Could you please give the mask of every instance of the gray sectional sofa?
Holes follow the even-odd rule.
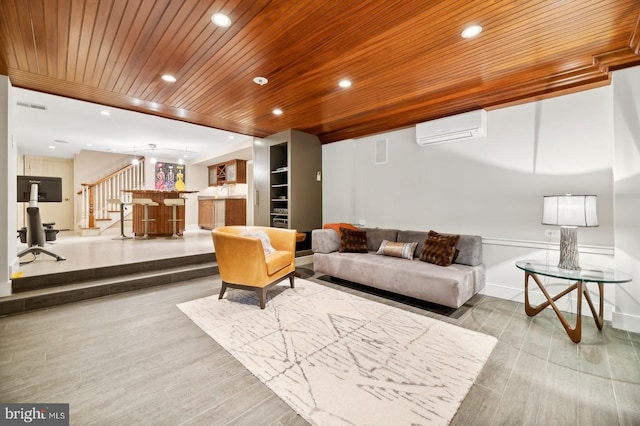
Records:
[[[480,236],[468,235],[461,235],[456,247],[458,252],[452,265],[445,267],[421,261],[418,257],[429,232],[410,231],[376,228],[358,228],[367,232],[367,245],[368,253],[359,253],[339,252],[340,238],[334,229],[317,229],[312,231],[312,249],[314,253],[314,270],[319,273],[441,305],[457,308],[462,305],[485,286],[485,268],[482,258],[482,240]],[[418,242],[412,260],[375,254],[383,240],[402,242]]]

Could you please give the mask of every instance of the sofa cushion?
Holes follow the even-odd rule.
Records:
[[[418,243],[416,242],[410,242],[406,243],[394,242],[386,240],[383,240],[376,254],[381,255],[396,257],[413,260],[414,256],[414,252]]]
[[[367,233],[367,246],[368,250],[377,252],[383,240],[393,241],[397,241],[397,236],[399,231],[394,229],[370,228],[358,228]]]
[[[423,248],[424,243],[428,236],[428,231],[399,231],[397,237],[397,241],[404,243],[417,242],[417,244],[414,253],[414,258],[419,258]]]
[[[340,238],[336,232],[330,229],[312,229],[311,241],[312,249],[314,253],[329,253],[334,251],[338,251],[340,246]]]
[[[482,237],[475,235],[467,235],[461,234],[458,242],[456,246],[458,253],[454,255],[453,263],[474,266],[482,264]],[[415,258],[419,258],[423,248],[423,244],[426,240],[428,236],[428,232],[406,230],[408,231],[398,231],[397,242],[411,242],[415,241],[419,242],[414,255]]]
[[[367,246],[367,232],[358,230],[353,230],[346,228],[341,228],[341,232],[339,252],[365,253],[368,251]]]
[[[424,244],[423,249],[420,255],[420,260],[442,266],[450,266],[452,263],[458,241],[460,237],[459,235],[444,235],[431,230],[429,231],[427,239]]]
[[[316,273],[354,282],[387,291],[455,308],[460,307],[475,294],[479,292],[485,285],[485,265],[471,266],[455,264],[445,268],[434,264],[422,262],[417,259],[409,260],[386,256],[376,256],[371,253],[314,253],[314,267]]]
[[[459,252],[458,256],[455,258],[454,262],[460,264],[472,266],[483,264],[482,238],[481,236],[473,235],[461,235],[457,245]]]
[[[337,232],[337,233],[340,238],[341,234],[340,228],[345,228],[353,230],[359,230],[355,226],[349,223],[331,223],[327,224],[324,224],[323,229],[332,229]]]

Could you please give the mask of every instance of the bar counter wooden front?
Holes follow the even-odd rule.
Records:
[[[173,208],[164,204],[164,199],[174,199],[182,197],[183,194],[193,193],[198,191],[169,191],[147,190],[122,190],[132,194],[132,199],[143,198],[147,198],[159,204],[158,206],[149,206],[148,211],[149,219],[156,219],[149,222],[148,229],[148,234],[156,236],[170,236],[173,232],[173,224],[169,221],[173,216]],[[135,204],[134,203],[132,217],[132,230],[135,236],[140,236],[144,234],[144,206]],[[177,223],[178,234],[181,234],[185,227],[185,206],[178,206],[176,214],[177,218],[182,220]]]

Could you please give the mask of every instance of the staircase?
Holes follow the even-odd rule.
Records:
[[[13,279],[13,295],[0,298],[0,316],[25,312],[100,297],[203,277],[217,275],[219,270],[213,254],[205,253],[117,265],[32,276]]]
[[[125,203],[131,203],[132,193],[122,191],[140,188],[144,188],[144,160],[141,156],[135,164],[129,164],[123,167],[94,183],[82,183],[83,189],[77,193],[81,196],[82,213],[79,228],[83,235],[99,235],[103,230],[107,229],[120,221],[120,206],[109,200],[118,199]],[[125,206],[125,214],[131,214],[130,206]]]

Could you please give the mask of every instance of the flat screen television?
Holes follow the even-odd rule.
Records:
[[[17,176],[17,202],[29,202],[30,200],[31,187],[32,183],[38,183],[38,202],[62,202],[62,181],[60,177],[27,176]]]

